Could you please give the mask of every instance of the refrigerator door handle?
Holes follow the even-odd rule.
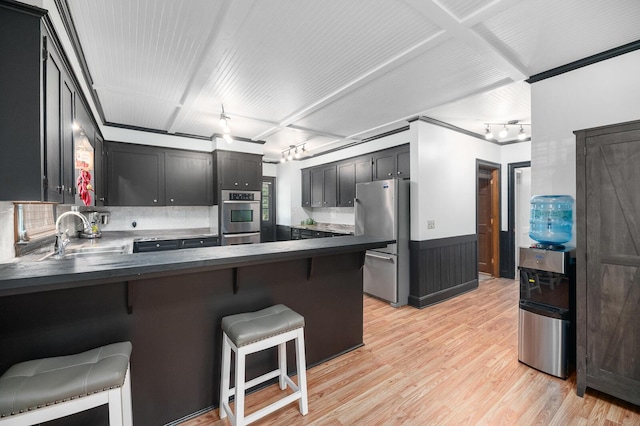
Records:
[[[367,251],[366,256],[393,262],[395,258],[391,257],[383,256],[372,254],[368,252]]]

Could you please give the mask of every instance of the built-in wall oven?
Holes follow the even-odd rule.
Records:
[[[260,243],[260,191],[243,191],[223,190],[221,193],[220,222],[221,238],[221,245],[228,245]]]

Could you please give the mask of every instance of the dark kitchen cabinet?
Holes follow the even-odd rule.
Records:
[[[0,200],[48,201],[69,204],[76,202],[76,191],[74,156],[75,139],[79,136],[72,127],[77,110],[86,105],[86,101],[78,88],[76,79],[60,46],[45,10],[18,2],[1,2],[0,7],[0,27],[3,35],[0,39],[0,57],[4,58],[0,83],[0,148],[3,154],[0,160],[0,181],[11,183],[0,186]],[[91,125],[86,128],[94,136],[97,125],[91,117]]]
[[[370,155],[368,156],[357,157],[355,160],[355,183],[368,182],[372,181],[372,158]]]
[[[164,153],[162,149],[148,146],[131,144],[107,142],[107,204],[111,206],[160,206],[165,205],[165,172]]]
[[[104,159],[105,155],[103,138],[99,134],[95,134],[94,141],[94,171],[93,175],[94,179],[94,188],[95,206],[104,206],[106,198],[106,190],[105,180],[106,176]]]
[[[337,207],[353,207],[353,203],[355,196],[356,172],[356,165],[355,161],[348,161],[346,162],[337,164],[337,179],[338,183],[337,196]]]
[[[216,150],[218,178],[221,190],[231,190],[260,191],[262,186],[262,156],[255,154]]]
[[[576,214],[576,371],[577,395],[584,396],[587,386],[640,406],[640,334],[637,329],[640,316],[639,254],[640,228],[637,220],[640,204],[640,193],[637,186],[640,176],[637,160],[640,156],[640,120],[573,132],[576,136]]]
[[[179,206],[200,205],[213,205],[213,187],[211,154],[200,152],[179,150],[132,144],[113,142],[107,142],[107,191],[106,204],[113,206],[154,206],[175,205]]]
[[[311,169],[311,207],[336,207],[337,187],[337,179],[336,175],[337,171],[335,164],[331,164]]]
[[[301,172],[301,205],[303,207],[311,207],[311,174],[310,169],[303,169]]]
[[[165,167],[166,205],[186,206],[191,205],[213,205],[213,178],[212,159],[211,154],[207,153],[169,150],[165,152]]]
[[[399,147],[387,149],[388,150],[379,151],[373,154],[373,180],[380,180],[395,177],[406,179],[410,177],[409,168],[409,145],[407,144]]]

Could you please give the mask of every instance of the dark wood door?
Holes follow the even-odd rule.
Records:
[[[353,207],[353,203],[355,196],[355,161],[350,161],[350,162],[339,164],[337,166],[338,194],[337,199],[337,207]]]
[[[45,83],[45,94],[46,98],[45,103],[46,120],[45,141],[46,161],[45,176],[47,181],[45,200],[51,202],[63,202],[63,186],[61,170],[61,90],[62,74],[61,69],[57,62],[57,57],[53,53],[53,49],[49,48],[46,64]]]
[[[586,385],[640,405],[640,321],[640,213],[640,123],[606,129],[594,130],[592,136],[578,139],[578,152],[584,152],[584,168],[578,163],[577,172],[584,170],[584,176],[579,177],[577,210],[579,219],[577,241],[579,245],[578,258],[586,263],[586,270],[579,272],[577,289],[578,381],[578,393],[583,395]]]
[[[491,173],[485,170],[481,170],[478,179],[477,225],[478,235],[478,268],[479,272],[490,274],[492,273],[491,264],[491,256],[492,250],[491,245],[492,237],[491,216]]]
[[[406,179],[410,178],[410,151],[408,146],[400,150],[399,150],[396,156],[397,166],[396,176],[399,178]]]
[[[212,160],[210,154],[204,153],[177,151],[172,151],[168,150],[165,154],[165,168],[166,200],[166,205],[187,206],[204,206],[213,204],[212,175]]]
[[[355,163],[355,183],[368,182],[372,181],[372,156],[365,156],[356,158]]]
[[[396,172],[396,156],[394,150],[386,150],[379,153],[373,155],[373,172],[374,176],[373,180],[377,180],[388,179],[395,176]]]
[[[164,152],[159,149],[145,146],[114,143],[108,143],[107,147],[108,169],[108,192],[107,199],[108,205],[117,206],[150,206],[165,205],[164,160]]]
[[[309,169],[301,170],[301,207],[311,207],[311,174]]]
[[[336,207],[337,201],[337,169],[335,165],[323,168],[323,207]]]

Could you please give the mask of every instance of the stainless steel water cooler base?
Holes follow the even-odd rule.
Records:
[[[568,338],[570,331],[570,324],[569,320],[558,319],[534,313],[520,308],[519,313],[519,330],[518,357],[519,361],[541,371],[560,378],[566,379],[569,373],[568,364]]]

